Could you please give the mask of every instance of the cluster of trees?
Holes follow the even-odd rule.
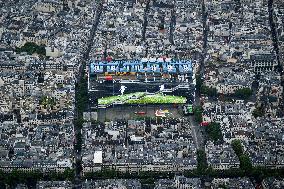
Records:
[[[234,94],[228,96],[230,96],[235,97],[246,100],[250,98],[252,96],[253,92],[250,88],[242,88],[244,89],[240,89],[236,90]],[[217,89],[213,87],[209,87],[202,84],[201,83],[200,89],[200,93],[203,94],[204,94],[210,97],[218,97],[219,93],[218,95]]]
[[[4,172],[0,170],[0,188],[6,188],[6,185],[10,186],[11,188],[15,188],[17,184],[25,184],[30,188],[35,188],[36,186],[37,181],[41,180],[46,181],[57,181],[55,180],[61,181],[59,180],[65,181],[63,180],[73,181],[74,175],[74,170],[72,169],[68,169],[61,173],[54,172],[50,172],[46,174],[42,172],[38,171],[32,171],[26,172],[20,171],[16,169],[9,173],[4,173]]]
[[[231,145],[234,151],[238,157],[242,155],[243,153],[243,148],[240,140],[233,140],[231,143]]]
[[[79,84],[76,84],[76,92],[75,96],[76,100],[77,114],[78,112],[77,118],[74,123],[74,126],[79,130],[81,129],[84,122],[83,117],[83,113],[86,109],[86,108],[88,101],[87,79],[83,76],[82,77]],[[82,136],[81,132],[77,132],[76,135],[76,143],[74,147],[76,151],[81,151],[82,141]],[[83,73],[82,75],[84,75]]]
[[[83,113],[86,109],[86,107],[88,103],[88,89],[87,78],[83,76],[80,82],[81,83],[76,84],[76,99],[77,105],[78,117],[78,121],[79,119],[81,124],[82,123],[83,117]]]
[[[235,91],[234,96],[235,96],[237,97],[245,100],[249,98],[253,93],[251,89],[249,88],[242,88],[244,89],[239,89]]]
[[[218,97],[219,94],[218,93],[216,88],[214,87],[210,87],[206,86],[203,84],[203,80],[200,74],[198,72],[196,75],[196,89],[197,93],[199,93],[204,94],[210,97]],[[228,96],[231,96],[239,98],[246,100],[252,96],[253,92],[250,88],[242,88],[244,89],[240,89],[236,90],[234,94]]]
[[[76,134],[76,138],[77,140],[74,146],[74,149],[80,152],[82,148],[82,136],[81,132],[79,132]],[[82,127],[82,123],[81,125],[78,126],[81,127]]]
[[[197,175],[201,175],[205,174],[208,167],[207,161],[206,154],[204,150],[198,150],[197,153],[197,163],[198,161],[196,173]]]
[[[209,86],[202,85],[201,88],[201,93],[206,95],[210,97],[217,97],[218,96],[217,89],[212,87],[207,87]]]
[[[247,177],[251,177],[255,178],[258,183],[259,183],[265,178],[273,176],[276,177],[284,177],[284,169],[270,169],[263,167],[253,167],[248,171],[241,168],[234,168],[226,170],[215,170],[211,167],[208,166],[206,159],[206,155],[204,150],[197,150],[197,158],[198,162],[197,169],[186,171],[183,174],[187,177],[202,177],[204,176],[214,178],[224,178]],[[170,172],[154,172],[152,171],[135,173],[125,172],[125,173],[117,171],[113,169],[104,169],[98,172],[86,173],[83,179],[115,179],[139,179],[143,185],[150,185],[154,184],[157,179],[173,179],[176,173]]]
[[[46,56],[46,52],[45,47],[44,45],[40,45],[40,46],[33,42],[28,42],[24,44],[25,45],[20,48],[17,48],[17,46],[15,51],[18,53],[25,52],[26,52],[30,55],[34,54],[35,53],[41,55]]]
[[[114,169],[102,169],[101,171],[95,172],[86,173],[84,177],[84,179],[128,179],[139,179],[144,180],[145,183],[150,184],[153,182],[146,182],[147,180],[150,181],[154,181],[157,179],[161,179],[166,178],[170,179],[174,178],[175,174],[172,172],[156,172],[150,171],[144,172],[146,171],[135,172],[137,173],[123,172],[117,171]]]
[[[207,126],[205,127],[205,131],[208,139],[213,141],[214,143],[223,142],[223,136],[220,128],[220,124],[218,123],[213,122],[211,123]]]
[[[204,176],[214,178],[225,178],[246,177],[250,177],[254,178],[259,184],[264,178],[271,177],[284,177],[284,169],[272,169],[264,167],[253,167],[249,157],[244,151],[243,147],[240,140],[234,140],[231,144],[235,152],[239,158],[240,160],[240,168],[233,168],[226,170],[214,170],[212,167],[208,166],[207,161],[206,154],[204,150],[198,150],[197,153],[197,163],[198,161],[197,169],[192,170],[188,171],[185,171],[184,174],[187,177],[200,177]]]
[[[154,188],[155,181],[159,179],[173,179],[175,175],[175,173],[171,172],[158,172],[148,171],[146,172],[142,171],[134,173],[126,172],[125,173],[117,171],[113,169],[103,169],[102,171],[89,173],[85,174],[84,180],[85,179],[89,179],[87,180],[94,179],[139,179],[144,189],[145,188]]]
[[[201,123],[203,119],[202,116],[202,111],[203,111],[201,106],[196,106],[195,108],[194,106],[193,112],[195,121],[199,123]]]
[[[250,172],[252,169],[252,164],[248,154],[243,154],[239,156],[240,166],[240,168],[246,172]]]
[[[255,118],[264,116],[265,115],[265,111],[264,107],[260,106],[262,107],[256,107],[256,108],[252,113],[252,114]]]
[[[242,169],[233,168],[226,170],[215,170],[211,167],[209,167],[202,173],[201,173],[197,170],[184,171],[186,172],[183,174],[187,177],[200,177],[204,176],[214,178],[227,178],[246,177],[250,177],[255,179],[257,183],[261,183],[261,182],[264,178],[273,177],[283,178],[284,176],[284,169],[271,169],[263,167],[254,167],[248,172]]]
[[[240,162],[240,167],[243,171],[248,172],[250,172],[252,169],[252,164],[250,159],[248,155],[249,154],[244,153],[243,147],[240,140],[233,140],[231,144],[233,149],[238,157]]]
[[[200,74],[197,73],[196,76],[196,90],[199,94],[201,91],[201,87],[203,84],[203,82]]]
[[[217,89],[212,87],[205,86],[203,83],[203,80],[200,74],[198,72],[196,75],[196,89],[197,93],[205,94],[206,95],[212,97],[216,97],[218,96]]]

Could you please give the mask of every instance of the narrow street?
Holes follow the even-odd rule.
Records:
[[[148,19],[147,19],[150,7],[150,1],[152,0],[147,0],[146,6],[144,14],[143,18],[144,16],[144,20],[142,34],[142,41],[145,41],[146,37],[146,31],[148,23]]]
[[[197,149],[203,149],[204,147],[204,141],[203,136],[201,132],[202,129],[200,125],[194,121],[194,116],[189,116],[188,119],[189,123],[190,123],[193,139],[196,145]]]
[[[171,18],[170,29],[170,33],[169,40],[172,45],[174,45],[174,33],[176,22],[176,13],[175,6],[171,11]]]
[[[200,74],[202,77],[204,73],[205,63],[205,59],[207,52],[207,45],[208,29],[207,22],[208,12],[206,10],[205,4],[205,0],[203,0],[202,3],[202,15],[203,31],[203,47],[200,63]]]
[[[278,70],[277,70],[280,74],[282,80],[281,83],[282,87],[284,87],[284,63],[280,61],[279,43],[276,28],[277,28],[276,25],[274,18],[274,8],[273,4],[274,0],[268,0],[268,4],[269,20],[271,31],[271,35],[273,43],[274,49],[274,50],[276,53],[277,60],[278,64]],[[282,110],[284,107],[284,98],[282,104]],[[282,96],[284,96],[284,91],[283,89]]]
[[[202,0],[202,6],[201,4],[202,14],[203,34],[203,47],[201,57],[199,57],[200,63],[200,70],[199,68],[201,78],[203,77],[205,69],[205,59],[207,52],[207,46],[208,30],[207,21],[208,13],[206,9],[205,2],[205,0]],[[203,128],[194,120],[194,116],[189,116],[188,118],[188,122],[189,120],[191,126],[192,134],[194,141],[196,144],[197,149],[204,149],[204,137],[202,133],[203,132]],[[195,95],[194,106],[200,106],[200,95],[198,91],[195,91]]]

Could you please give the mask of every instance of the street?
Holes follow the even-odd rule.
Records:
[[[192,130],[192,135],[197,148],[198,149],[203,149],[204,147],[204,139],[201,131],[202,131],[203,128],[197,123],[194,121],[194,117],[193,116],[189,116],[188,119],[189,122]]]

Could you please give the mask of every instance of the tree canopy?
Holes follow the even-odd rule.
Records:
[[[212,140],[215,143],[224,141],[223,140],[223,136],[220,128],[220,124],[218,123],[213,122],[211,123],[207,126],[205,127],[205,131],[208,137],[208,139]]]
[[[265,112],[264,113],[264,108],[260,107],[256,107],[256,108],[252,113],[252,114],[255,118],[264,116]]]
[[[246,154],[242,154],[244,155],[239,156],[240,164],[240,168],[247,172],[250,172],[252,169],[252,164],[250,159],[248,155]]]
[[[25,45],[19,48],[16,48],[16,51],[17,53],[26,52],[30,55],[35,54],[33,53],[37,53],[37,54],[46,56],[46,52],[45,47],[44,45],[37,45],[36,43],[32,42],[28,42],[24,44]]]
[[[242,155],[243,153],[243,148],[240,140],[233,140],[231,144],[233,149],[238,157]]]
[[[198,150],[197,153],[197,172],[200,174],[205,174],[206,170],[208,167],[207,161],[206,154],[204,150]]]
[[[201,87],[203,82],[200,74],[196,74],[196,88],[197,92],[200,92],[201,91]]]
[[[235,96],[243,99],[248,99],[252,94],[252,90],[249,88],[242,88],[244,89],[239,89],[235,91]]]
[[[201,88],[201,93],[211,97],[215,97],[219,94],[217,94],[217,89],[212,87],[207,87],[209,86],[202,85]]]
[[[199,123],[203,122],[202,121],[202,107],[201,106],[197,106],[193,109],[194,117],[195,121]]]
[[[36,183],[41,180],[46,181],[62,181],[67,180],[72,181],[74,177],[74,169],[66,169],[63,173],[57,172],[52,171],[54,172],[45,173],[38,171],[30,171],[26,172],[15,169],[13,171],[9,173],[4,173],[1,169],[0,172],[0,186],[6,185],[6,184],[12,188],[14,188],[19,184],[25,184],[30,188],[36,188]]]
[[[240,167],[243,171],[248,172],[250,172],[251,171],[253,167],[250,159],[248,154],[244,153],[243,147],[240,140],[233,140],[231,144],[233,149],[234,149],[235,152],[239,159],[240,163]]]

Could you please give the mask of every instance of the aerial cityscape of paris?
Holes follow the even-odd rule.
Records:
[[[284,0],[0,0],[0,189],[284,189],[284,5]]]

